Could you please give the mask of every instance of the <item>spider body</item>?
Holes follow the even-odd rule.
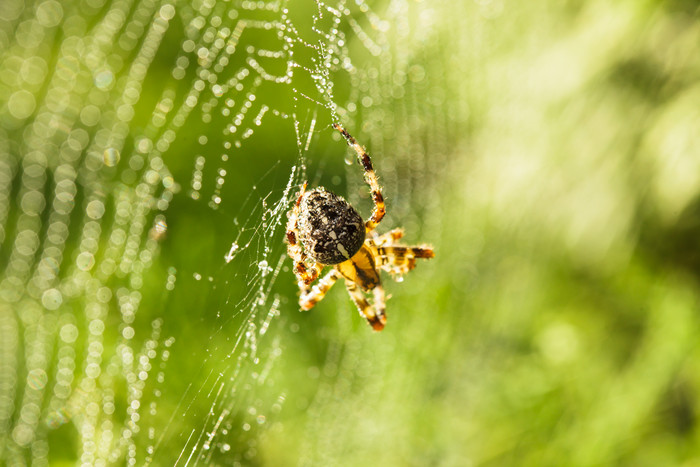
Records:
[[[333,127],[341,132],[349,144],[356,152],[364,171],[365,180],[370,187],[374,208],[369,220],[364,221],[357,211],[343,198],[321,187],[308,191],[304,182],[294,206],[290,212],[286,235],[288,254],[294,261],[294,270],[301,293],[299,301],[301,309],[308,310],[321,300],[336,281],[341,278],[345,279],[346,288],[360,313],[376,331],[382,330],[386,322],[385,309],[385,296],[379,272],[384,270],[395,276],[399,276],[415,268],[417,258],[433,258],[434,253],[431,247],[425,245],[410,247],[394,243],[404,235],[402,229],[395,229],[383,235],[377,235],[374,229],[381,222],[386,210],[383,196],[369,156],[350,134],[337,124]],[[325,276],[318,278],[325,265],[333,267]],[[368,300],[367,294],[372,294],[373,301]]]
[[[299,206],[298,226],[299,238],[310,258],[319,263],[331,265],[340,263],[350,259],[363,245],[365,238],[364,221],[357,211],[346,201],[339,196],[322,188],[318,188],[304,193]]]

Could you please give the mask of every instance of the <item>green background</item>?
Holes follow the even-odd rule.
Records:
[[[397,1],[320,4],[309,2],[65,2],[5,2],[0,8],[0,191],[2,231],[0,261],[0,457],[6,464],[300,465],[695,465],[698,461],[699,312],[700,230],[700,25],[695,2],[619,1]],[[283,241],[287,212],[302,181],[343,194],[367,218],[372,208],[359,166],[330,124],[340,121],[372,155],[389,210],[378,231],[404,226],[406,244],[431,243],[437,254],[396,283],[386,276],[388,324],[382,333],[371,332],[339,283],[311,312],[297,310],[297,289]],[[46,254],[57,222],[66,227],[53,280],[41,283]],[[133,238],[136,268],[119,269],[131,246],[117,239]],[[207,57],[216,47],[228,59],[217,71]],[[105,215],[90,215],[93,199],[102,200]],[[234,48],[225,52],[226,41],[244,24]],[[72,183],[60,185],[68,166],[76,168]],[[232,84],[221,96],[214,84]],[[152,230],[165,219],[168,231]],[[105,266],[114,254],[115,273]],[[223,257],[238,244],[230,262]]]

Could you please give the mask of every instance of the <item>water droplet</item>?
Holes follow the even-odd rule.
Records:
[[[258,266],[261,271],[261,275],[265,276],[273,269],[268,266],[268,262],[265,260],[258,262]]]
[[[239,248],[239,245],[235,242],[233,242],[229,251],[225,256],[224,258],[227,263],[228,263],[234,258],[235,254]]]

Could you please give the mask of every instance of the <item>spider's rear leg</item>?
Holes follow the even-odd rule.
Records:
[[[394,244],[394,242],[402,238],[404,234],[403,228],[396,228],[384,234],[371,237],[371,240],[375,247],[384,246],[389,246]]]
[[[427,246],[414,247],[398,246],[385,246],[376,248],[380,261],[380,267],[393,274],[403,274],[415,268],[416,264],[416,258],[429,259],[434,257],[434,252],[432,248]]]
[[[369,219],[365,222],[366,231],[369,232],[375,229],[377,225],[381,222],[386,212],[386,207],[377,176],[375,172],[369,155],[346,130],[337,123],[332,126],[341,133],[345,138],[350,146],[354,149],[358,156],[359,161],[364,170],[364,178],[367,184],[370,186],[374,207],[372,214]]]
[[[318,302],[322,300],[330,289],[341,276],[337,270],[332,269],[312,287],[301,287],[303,284],[300,283],[301,295],[299,299],[299,305],[302,310],[309,310],[315,306]]]
[[[350,296],[357,307],[361,315],[365,318],[375,331],[381,331],[384,327],[386,323],[384,291],[381,285],[377,285],[373,290],[375,301],[374,305],[370,304],[360,288],[354,282],[346,281],[346,287]]]

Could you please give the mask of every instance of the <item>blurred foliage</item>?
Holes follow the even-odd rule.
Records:
[[[295,49],[297,63],[310,69],[321,52],[312,34],[337,27],[349,38],[345,52],[355,68],[329,67],[337,115],[318,90],[319,77],[299,72],[291,85],[243,83],[256,96],[249,121],[267,104],[276,112],[223,161],[231,118],[218,113],[222,102],[202,98],[174,131],[175,140],[159,149],[163,167],[151,204],[171,188],[160,183],[170,176],[176,185],[163,209],[147,213],[143,238],[161,210],[167,220],[167,234],[156,237],[137,283],[130,274],[109,276],[102,285],[114,294],[106,301],[99,363],[110,378],[97,379],[99,405],[84,390],[94,322],[87,313],[92,281],[55,307],[50,296],[13,281],[0,285],[0,457],[9,465],[86,463],[98,433],[116,454],[112,463],[248,465],[700,465],[700,434],[697,417],[700,389],[699,319],[700,279],[700,10],[694,1],[518,1],[428,2],[393,0],[348,6],[337,26],[312,3],[283,2],[306,45]],[[431,242],[437,254],[397,283],[387,279],[389,325],[380,333],[371,333],[339,285],[312,311],[300,313],[283,239],[286,208],[303,178],[343,194],[366,216],[371,207],[357,164],[345,165],[346,148],[329,127],[338,115],[372,155],[387,197],[388,215],[380,230],[404,226],[407,243]],[[3,210],[0,267],[11,270],[25,204],[23,182],[31,177],[29,130],[50,90],[31,73],[53,74],[67,65],[56,58],[69,46],[71,29],[87,44],[92,30],[119,2],[65,2],[63,23],[45,19],[57,1],[2,3],[0,111]],[[191,21],[207,2],[181,2],[160,41],[126,125],[103,126],[109,135],[125,133],[121,154],[137,153],[144,134],[156,142],[159,134],[150,123],[167,96],[180,109],[199,73],[194,57],[179,80],[171,79]],[[79,260],[86,223],[79,223],[94,193],[102,192],[107,220],[118,212],[121,193],[136,207],[139,168],[105,162],[78,175],[59,279],[70,286],[70,265]],[[36,387],[54,388],[62,355],[73,352],[75,381],[60,423],[52,424],[52,397],[26,402]],[[126,344],[137,354],[155,330],[158,353],[142,394],[133,399],[133,378],[119,358]],[[54,113],[77,111],[86,127],[85,107],[109,107],[130,93],[100,94],[87,88],[66,94],[76,107],[53,105]],[[268,11],[248,9],[252,2],[212,3],[211,9],[242,12],[248,20],[272,21]],[[27,20],[35,15],[46,28],[63,27],[45,46],[31,43]],[[126,76],[140,55],[127,46],[104,59]],[[261,29],[241,36],[239,48],[274,49],[276,42]],[[33,342],[45,344],[47,382],[33,383]],[[125,322],[122,302],[139,290],[138,313]],[[229,79],[250,57],[234,53],[221,75]],[[51,206],[55,164],[50,159],[43,191]],[[105,221],[98,243],[106,249],[118,221]],[[49,213],[38,210],[38,238],[48,237]],[[205,161],[199,195],[191,194],[199,157]],[[30,48],[43,60],[16,61],[18,48]],[[162,5],[144,0],[132,6],[146,8],[151,22]],[[124,417],[137,400],[143,420]],[[233,241],[241,248],[229,263],[223,260]],[[67,323],[74,323],[80,337],[66,340]],[[98,83],[99,71],[82,69],[89,83]],[[279,61],[270,60],[269,72],[282,75]],[[162,359],[162,343],[170,338],[168,358]],[[133,31],[135,43],[147,42],[142,31]],[[124,344],[126,327],[137,336]],[[227,183],[216,187],[221,167]],[[34,426],[31,438],[18,426]],[[90,169],[88,148],[80,159]],[[97,265],[109,255],[97,253]]]

